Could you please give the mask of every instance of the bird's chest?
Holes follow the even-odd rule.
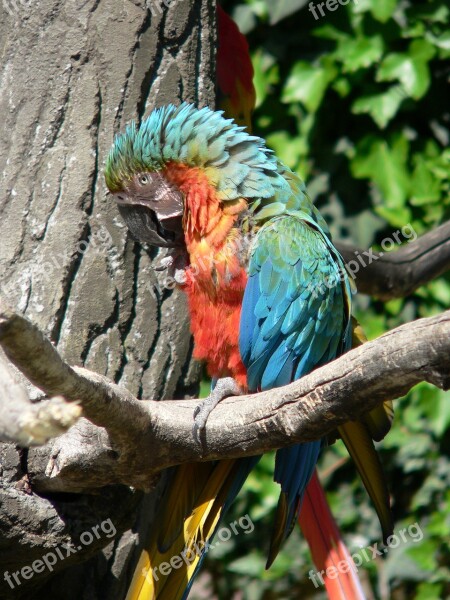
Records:
[[[235,254],[229,256],[191,257],[191,264],[187,271],[187,283],[183,286],[188,298],[191,328],[194,339],[194,357],[207,363],[209,374],[213,377],[233,376],[242,385],[246,386],[246,371],[239,354],[239,334],[242,300],[247,279],[246,271]]]

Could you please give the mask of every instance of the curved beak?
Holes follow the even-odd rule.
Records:
[[[184,209],[183,197],[180,192],[173,191],[160,199],[143,198],[122,192],[114,195],[120,213],[134,238],[139,242],[161,247],[174,247],[181,246],[184,241],[182,222]]]

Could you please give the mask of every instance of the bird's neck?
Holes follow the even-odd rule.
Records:
[[[201,263],[213,266],[222,263],[228,272],[228,277],[237,275],[240,268],[243,245],[238,224],[239,216],[247,210],[247,202],[242,198],[232,201],[224,202],[218,199],[215,188],[211,185],[203,169],[190,167],[177,163],[171,163],[166,168],[165,177],[176,185],[184,195],[185,210],[183,220],[183,226],[185,241],[191,264],[199,266],[199,262],[205,280],[211,280],[213,269],[205,269]]]
[[[165,177],[176,185],[183,192],[185,199],[184,227],[187,246],[206,240],[211,247],[217,248],[223,243],[240,214],[247,209],[247,203],[242,197],[232,201],[223,202],[218,199],[216,191],[209,181],[207,176],[203,169],[195,167],[189,167],[185,165],[173,162],[166,166]]]

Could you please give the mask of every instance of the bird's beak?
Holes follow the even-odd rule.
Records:
[[[184,241],[182,222],[184,209],[183,196],[179,193],[172,193],[162,201],[153,201],[146,198],[141,198],[121,192],[114,195],[121,215],[134,238],[139,242],[161,247],[174,247],[181,246]]]

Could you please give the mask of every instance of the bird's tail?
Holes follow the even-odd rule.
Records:
[[[164,508],[156,522],[148,543],[144,546],[127,595],[126,600],[181,600],[186,598],[207,550],[214,547],[211,541],[224,514],[242,486],[248,474],[260,457],[243,459],[181,465],[175,469],[166,493],[163,498]]]
[[[224,110],[226,116],[234,118],[239,125],[245,125],[251,132],[251,118],[256,102],[256,94],[253,82],[253,67],[250,56],[248,43],[245,37],[239,30],[237,25],[221,7],[217,4],[217,21],[218,47],[216,63],[217,83],[217,100],[218,108]]]
[[[370,412],[362,416],[360,421],[347,422],[338,428],[338,432],[355,464],[364,485],[375,507],[382,529],[384,543],[393,532],[394,523],[391,511],[389,494],[380,459],[374,445],[374,441],[381,441],[390,430],[394,414],[392,402],[387,401],[376,407]],[[355,348],[365,343],[367,339],[359,323],[352,317],[352,347]]]
[[[355,565],[343,541],[339,530],[330,510],[322,487],[315,472],[305,491],[302,505],[298,520],[303,533],[309,545],[310,551],[317,571],[309,574],[314,586],[325,585],[329,600],[365,600],[365,595],[358,577]]]

